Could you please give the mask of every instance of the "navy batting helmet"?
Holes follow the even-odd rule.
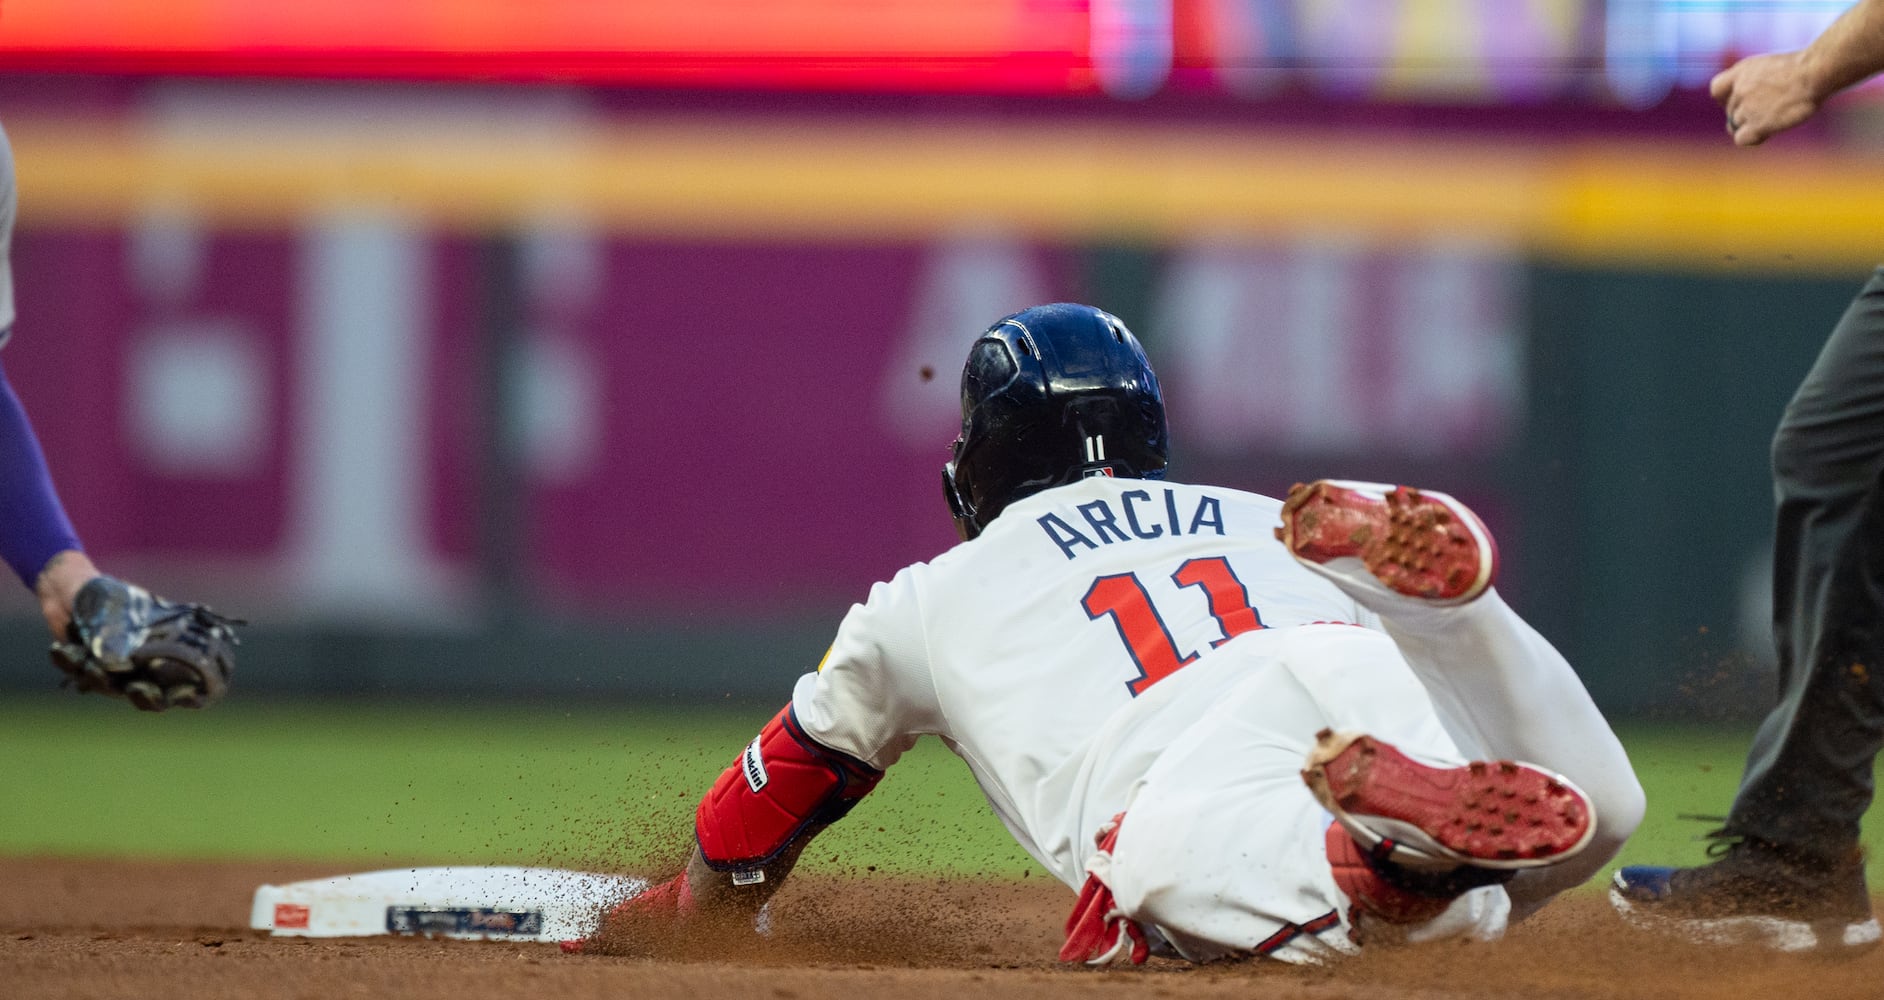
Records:
[[[1169,449],[1165,411],[1157,379],[1138,341],[1117,317],[1086,305],[1060,303],[1033,307],[997,321],[972,346],[961,380],[963,426],[943,471],[944,491],[961,537],[973,538],[1010,503],[1046,489],[1096,475],[1162,479]]]

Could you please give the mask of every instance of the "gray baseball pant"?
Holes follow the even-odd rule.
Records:
[[[1884,742],[1884,268],[1879,268],[1852,302],[1784,412],[1771,448],[1776,504],[1773,592],[1780,701],[1758,729],[1725,833],[1756,838],[1825,862],[1847,855],[1858,841],[1861,819],[1873,799],[1873,763]]]

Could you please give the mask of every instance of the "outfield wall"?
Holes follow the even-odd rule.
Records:
[[[14,255],[22,319],[5,364],[38,422],[75,521],[105,565],[257,619],[241,683],[258,691],[525,691],[546,696],[708,698],[784,689],[869,583],[950,543],[935,477],[949,437],[960,348],[986,320],[1033,302],[1072,297],[1112,308],[1139,329],[1165,377],[1183,474],[1272,493],[1323,474],[1443,485],[1481,509],[1505,543],[1507,594],[1573,655],[1606,705],[1632,711],[1741,708],[1761,697],[1759,577],[1768,506],[1764,443],[1786,395],[1871,261],[1884,210],[1873,159],[1818,132],[1756,155],[1726,146],[1699,107],[1622,118],[1612,111],[1358,113],[1340,105],[1208,112],[1028,104],[852,107],[844,101],[663,102],[571,91],[175,84],[98,88],[78,115],[33,89],[0,87],[0,110],[19,157],[22,219]],[[3,683],[45,682],[23,593],[12,594]]]

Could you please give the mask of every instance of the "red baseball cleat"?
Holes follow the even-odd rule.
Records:
[[[1371,857],[1339,823],[1333,823],[1326,829],[1325,850],[1335,884],[1358,909],[1390,923],[1403,924],[1423,922],[1439,916],[1464,888],[1409,885],[1407,879]],[[1356,925],[1359,918],[1350,918],[1350,926]]]
[[[1276,535],[1303,564],[1322,575],[1365,591],[1396,594],[1443,605],[1464,604],[1477,598],[1491,585],[1497,566],[1496,544],[1482,522],[1463,504],[1446,494],[1384,484],[1331,480],[1293,487],[1284,505]]]
[[[647,887],[619,903],[604,913],[590,938],[559,941],[561,951],[568,954],[581,954],[595,949],[594,945],[614,932],[621,932],[623,924],[632,925],[627,935],[633,937],[632,924],[674,925],[696,914],[699,908],[695,900],[687,874],[683,872],[664,883]]]
[[[1506,761],[1480,761],[1454,766],[1429,765],[1411,758],[1375,737],[1322,730],[1301,774],[1316,797],[1368,856],[1414,871],[1441,871],[1463,867],[1507,872],[1553,864],[1577,854],[1594,834],[1594,811],[1586,796],[1564,777],[1528,764]]]

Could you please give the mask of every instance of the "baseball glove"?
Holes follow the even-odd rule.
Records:
[[[218,615],[203,605],[170,603],[135,585],[107,576],[99,576],[86,583],[76,596],[66,640],[52,643],[50,653],[53,663],[67,674],[67,683],[82,693],[93,692],[125,698],[142,711],[162,711],[170,707],[202,708],[214,703],[226,692],[234,667],[234,648],[239,642],[232,628],[247,622]]]

